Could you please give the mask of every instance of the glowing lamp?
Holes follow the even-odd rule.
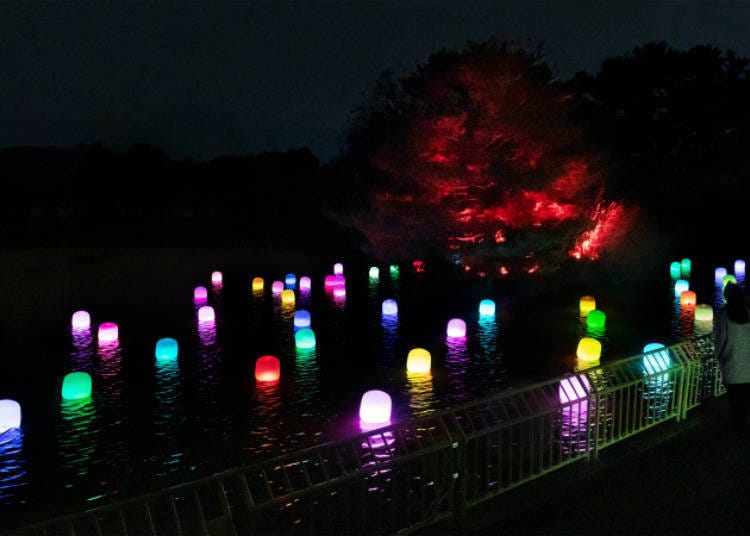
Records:
[[[399,271],[399,266],[395,264],[391,264],[389,268],[389,271],[392,276],[396,276],[399,275],[400,269]]]
[[[202,302],[207,300],[208,294],[206,287],[200,286],[199,286],[194,289],[194,301],[197,302]]]
[[[688,290],[680,293],[680,307],[694,307],[697,302],[696,292]]]
[[[324,279],[324,285],[325,289],[330,290],[332,290],[335,285],[336,287],[336,277],[333,275],[326,275]]]
[[[675,296],[678,297],[684,292],[689,290],[689,284],[688,280],[680,279],[676,281],[674,288]]]
[[[211,281],[213,285],[222,285],[223,281],[223,275],[221,271],[213,271],[211,275]]]
[[[645,354],[645,353],[649,353],[662,348],[665,348],[665,345],[661,343],[647,343],[643,348],[642,352]]]
[[[74,329],[90,329],[90,315],[87,311],[81,310],[73,313],[71,321],[72,327]]]
[[[299,330],[295,334],[295,347],[302,349],[308,349],[316,347],[316,339],[315,334],[313,330],[309,328],[304,328]]]
[[[178,354],[178,343],[176,339],[172,338],[161,338],[156,342],[155,355],[156,359],[161,360],[172,360],[177,358]]]
[[[412,264],[413,267],[416,273],[424,273],[425,271],[426,266],[424,262],[420,260],[414,260]]]
[[[92,383],[90,375],[85,372],[71,372],[64,377],[63,381],[61,394],[63,399],[68,400],[84,399],[91,397],[92,391]]]
[[[310,327],[311,323],[311,316],[310,312],[304,309],[301,309],[295,312],[293,320],[293,324],[295,328],[305,328]]]
[[[675,261],[670,264],[670,277],[674,280],[676,280],[680,278],[682,273],[681,268],[681,263],[676,261]]]
[[[560,381],[558,392],[560,402],[563,403],[574,402],[579,400],[586,399],[590,390],[590,384],[586,376],[582,374],[564,378]]]
[[[0,402],[0,434],[8,430],[13,429],[20,428],[21,424],[21,406],[17,401],[10,399],[2,399]]]
[[[487,316],[494,315],[496,311],[496,305],[494,301],[489,299],[482,299],[479,304],[479,316]]]
[[[393,299],[385,299],[382,304],[382,314],[387,315],[398,315],[398,307],[397,302]]]
[[[652,374],[664,371],[671,367],[671,360],[668,353],[663,344],[659,343],[650,343],[643,347],[644,358],[643,359],[643,366],[648,374]]]
[[[695,309],[695,321],[712,322],[713,320],[713,309],[710,305],[704,304],[698,304]]]
[[[333,274],[336,275],[343,275],[344,271],[342,263],[335,263],[333,267]]]
[[[390,424],[392,405],[390,396],[385,392],[378,390],[371,390],[364,393],[361,400],[359,412],[359,416],[362,423],[373,425],[385,425]]]
[[[285,276],[284,282],[287,287],[291,289],[295,288],[297,281],[296,275],[292,273],[290,273]]]
[[[307,276],[302,276],[299,281],[299,286],[300,290],[310,290],[312,285],[311,284],[311,278]]]
[[[689,278],[691,273],[691,260],[688,258],[683,258],[680,263],[681,269],[681,274],[683,278]]]
[[[259,291],[263,291],[264,289],[264,279],[260,277],[254,277],[252,281],[252,290],[257,292]]]
[[[342,298],[346,296],[346,291],[345,287],[341,286],[335,286],[333,290],[333,296],[336,298]]]
[[[730,282],[735,283],[736,285],[737,282],[736,277],[731,274],[727,274],[729,275],[725,275],[722,279],[722,289]]]
[[[372,279],[379,279],[380,272],[378,267],[376,266],[371,266],[369,270],[369,278]]]
[[[594,297],[586,295],[580,298],[579,303],[579,309],[581,317],[587,317],[590,312],[596,309],[596,301]]]
[[[449,321],[447,327],[447,336],[454,338],[461,338],[466,336],[466,322],[458,318],[454,318]]]
[[[295,292],[290,289],[286,289],[281,292],[281,303],[284,305],[295,305]]]
[[[104,322],[99,326],[98,331],[98,342],[112,342],[118,340],[118,327],[116,323],[110,322]]]
[[[739,259],[734,261],[734,274],[737,276],[745,276],[746,264],[744,260]]]
[[[588,362],[595,362],[599,360],[601,355],[601,343],[596,339],[588,337],[584,337],[579,342],[576,354],[581,361]]]
[[[215,321],[215,314],[214,309],[210,306],[201,306],[198,311],[198,319],[199,323],[209,323]]]
[[[280,362],[277,357],[270,355],[266,355],[258,358],[255,365],[255,379],[259,382],[274,382],[279,380],[280,376]]]
[[[715,282],[717,285],[721,284],[723,279],[727,274],[727,269],[723,267],[717,267],[715,270]]]
[[[606,323],[606,314],[602,311],[597,309],[593,309],[587,316],[586,323],[588,329],[596,330],[599,329],[599,330],[604,328]]]
[[[408,353],[407,360],[407,372],[415,374],[424,374],[430,372],[431,364],[431,355],[426,349],[420,348],[414,348]]]

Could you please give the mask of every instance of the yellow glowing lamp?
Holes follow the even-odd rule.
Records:
[[[281,301],[282,305],[293,306],[295,303],[295,294],[293,290],[289,289],[284,289],[281,294]]]
[[[580,314],[581,317],[588,317],[589,312],[596,309],[596,301],[594,297],[586,295],[580,298],[579,304]]]
[[[697,297],[695,291],[685,290],[680,295],[680,307],[695,307],[697,302]]]
[[[711,305],[703,304],[698,304],[695,309],[695,321],[704,322],[713,322],[713,309]]]
[[[421,374],[429,373],[431,368],[431,355],[425,348],[414,348],[409,353],[407,357],[407,369],[408,373]]]
[[[256,292],[259,292],[264,290],[264,279],[260,277],[255,277],[252,281],[252,290]]]
[[[578,359],[584,362],[598,362],[601,355],[601,343],[596,339],[589,337],[584,337],[579,342],[576,353]]]

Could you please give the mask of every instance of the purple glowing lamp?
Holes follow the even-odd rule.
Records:
[[[462,338],[466,336],[466,324],[464,320],[458,318],[454,318],[448,321],[447,328],[447,336],[453,338]]]
[[[78,330],[86,330],[90,328],[90,314],[86,311],[80,310],[73,313],[71,321],[72,328]]]
[[[208,294],[206,287],[200,286],[194,288],[194,302],[204,302],[207,300]]]
[[[391,397],[386,393],[380,390],[371,390],[364,393],[360,404],[359,415],[361,423],[367,425],[376,425],[385,426],[390,424],[392,406]]]

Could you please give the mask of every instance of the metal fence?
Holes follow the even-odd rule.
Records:
[[[409,532],[450,517],[510,489],[579,460],[595,458],[601,449],[667,420],[684,418],[688,410],[723,392],[710,336],[679,344],[450,409],[422,419],[399,423],[338,442],[329,443],[140,497],[19,529],[17,534],[195,534],[226,535],[256,533],[386,533]]]

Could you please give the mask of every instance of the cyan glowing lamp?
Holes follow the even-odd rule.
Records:
[[[281,281],[273,281],[272,283],[271,290],[272,294],[277,295],[281,294],[284,289],[284,283]]]
[[[297,281],[296,275],[292,273],[290,273],[285,275],[284,284],[285,282],[286,287],[290,289],[294,289],[296,287]]]
[[[392,276],[398,276],[400,271],[399,268],[399,266],[395,264],[393,264],[389,266],[389,271]]]
[[[21,406],[17,401],[10,399],[2,399],[0,402],[0,434],[1,434],[10,429],[16,429],[21,427]]]
[[[680,263],[681,267],[681,274],[682,278],[689,278],[691,274],[691,260],[688,258],[683,258]]]
[[[341,263],[335,263],[333,267],[333,274],[336,275],[343,275],[344,271],[343,264]]]
[[[155,351],[155,356],[157,360],[173,360],[177,358],[178,354],[178,343],[176,339],[172,338],[162,338],[157,341]]]
[[[291,306],[295,304],[296,299],[295,298],[295,292],[290,289],[286,289],[281,292],[281,304]]]
[[[676,298],[677,297],[678,297],[684,292],[688,290],[689,290],[689,284],[688,280],[680,279],[675,282],[674,290]]]
[[[488,316],[495,315],[496,309],[496,305],[494,301],[490,299],[482,299],[479,304],[479,316]]]
[[[199,286],[194,288],[194,302],[203,302],[207,300],[208,294],[206,287],[203,286]]]
[[[668,352],[663,344],[659,343],[650,343],[643,347],[643,366],[648,374],[653,374],[665,371],[671,367],[671,360]]]
[[[215,312],[212,306],[201,306],[198,311],[198,323],[210,323],[215,321]]]
[[[316,347],[316,339],[315,334],[313,330],[309,328],[302,328],[295,333],[295,344],[296,348],[303,349],[308,349]]]
[[[697,297],[694,291],[687,290],[680,294],[680,307],[695,307],[697,302]]]
[[[393,299],[385,299],[382,304],[382,315],[398,315],[398,307],[397,302]]]
[[[713,322],[713,309],[711,305],[703,304],[696,305],[694,316],[695,321],[709,322]]]
[[[90,314],[86,311],[80,310],[73,313],[71,323],[73,329],[90,329]]]
[[[453,338],[461,338],[466,336],[466,325],[465,321],[459,318],[454,318],[449,320],[446,331],[447,336]]]
[[[92,393],[92,381],[90,375],[85,372],[77,371],[79,372],[71,372],[64,377],[63,381],[61,394],[63,399],[68,400],[72,400],[90,398]]]
[[[373,266],[369,268],[369,278],[371,279],[375,279],[375,280],[379,279],[380,271],[378,267],[377,266]]]
[[[596,330],[600,330],[604,328],[606,323],[606,315],[602,310],[595,309],[590,311],[586,318],[587,329]]]
[[[431,354],[425,348],[414,348],[408,353],[406,366],[409,373],[418,374],[422,374],[429,373],[431,368]]]
[[[596,301],[594,297],[587,295],[580,298],[579,303],[579,309],[581,317],[587,317],[590,312],[596,309]]]
[[[311,315],[309,311],[304,309],[300,309],[295,312],[293,319],[293,323],[294,327],[299,329],[304,328],[310,327],[311,323]]]
[[[212,285],[218,286],[222,285],[223,281],[223,275],[221,271],[213,271],[211,275],[211,279]]]
[[[649,353],[660,349],[665,348],[665,345],[661,343],[653,342],[654,343],[649,343],[644,346],[642,352],[643,353]]]
[[[681,263],[676,261],[670,263],[670,277],[674,280],[678,280],[681,276]]]
[[[735,285],[737,282],[736,277],[731,274],[727,274],[729,275],[725,275],[722,279],[722,289],[730,282],[734,283]]]
[[[280,362],[278,358],[272,355],[267,355],[257,358],[255,366],[255,373],[254,373],[256,381],[261,382],[275,382],[279,380],[280,376]]]
[[[580,375],[563,378],[560,382],[558,393],[560,402],[563,403],[574,402],[579,400],[586,399],[590,390],[590,384],[587,377],[583,374],[578,374]]]
[[[260,277],[255,277],[252,281],[252,290],[255,292],[259,292],[264,290],[264,279]]]
[[[598,362],[601,355],[601,343],[596,339],[589,337],[583,337],[579,342],[576,353],[579,360],[586,362]]]
[[[746,268],[746,264],[744,260],[740,259],[736,259],[734,263],[734,273],[736,276],[740,276],[740,277],[745,275]]]
[[[311,278],[307,276],[302,276],[299,281],[299,287],[301,291],[307,291],[311,289]]]
[[[113,342],[118,340],[119,332],[117,324],[113,322],[105,322],[99,325],[98,332],[98,341],[101,343]]]
[[[384,426],[390,424],[392,405],[391,397],[386,393],[380,390],[368,390],[362,397],[359,410],[360,421],[364,424],[369,425],[380,425]]]
[[[723,279],[727,274],[727,269],[724,267],[719,267],[715,268],[715,282],[716,286],[721,284]]]

